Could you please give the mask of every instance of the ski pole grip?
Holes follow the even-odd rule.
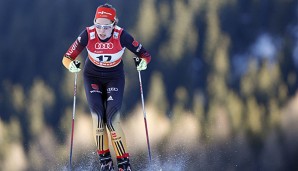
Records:
[[[77,68],[80,68],[81,62],[76,60],[75,62],[74,60],[74,64],[75,64]]]
[[[136,56],[137,57],[133,57],[136,67],[138,66],[141,60],[140,58]]]

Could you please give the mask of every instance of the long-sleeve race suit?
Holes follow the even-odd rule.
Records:
[[[125,81],[122,57],[125,48],[127,48],[137,56],[145,60],[148,64],[151,59],[151,55],[147,52],[145,48],[128,33],[120,27],[116,26],[113,31],[111,37],[101,41],[98,36],[95,28],[92,26],[86,28],[78,37],[74,43],[70,47],[64,56],[72,60],[73,60],[86,48],[88,55],[85,61],[84,70],[83,69],[85,91],[93,122],[93,133],[97,147],[98,154],[103,154],[109,152],[108,140],[106,127],[109,129],[112,142],[117,158],[129,157],[127,150],[125,136],[120,125],[120,110],[122,103]]]

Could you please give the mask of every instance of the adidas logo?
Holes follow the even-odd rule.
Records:
[[[109,96],[107,100],[108,101],[112,101],[113,100],[112,96]]]

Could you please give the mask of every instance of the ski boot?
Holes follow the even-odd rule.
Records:
[[[113,161],[111,157],[110,152],[107,153],[103,154],[101,154],[99,155],[100,163],[100,171],[114,171]]]
[[[129,162],[129,158],[128,157],[126,158],[117,158],[118,167],[118,171],[131,171],[131,167]]]

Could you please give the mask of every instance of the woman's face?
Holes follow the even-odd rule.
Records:
[[[94,23],[94,25],[96,28],[97,33],[100,39],[103,40],[109,37],[110,37],[114,27],[114,23],[112,23],[112,21],[108,19],[104,18],[97,18]]]

